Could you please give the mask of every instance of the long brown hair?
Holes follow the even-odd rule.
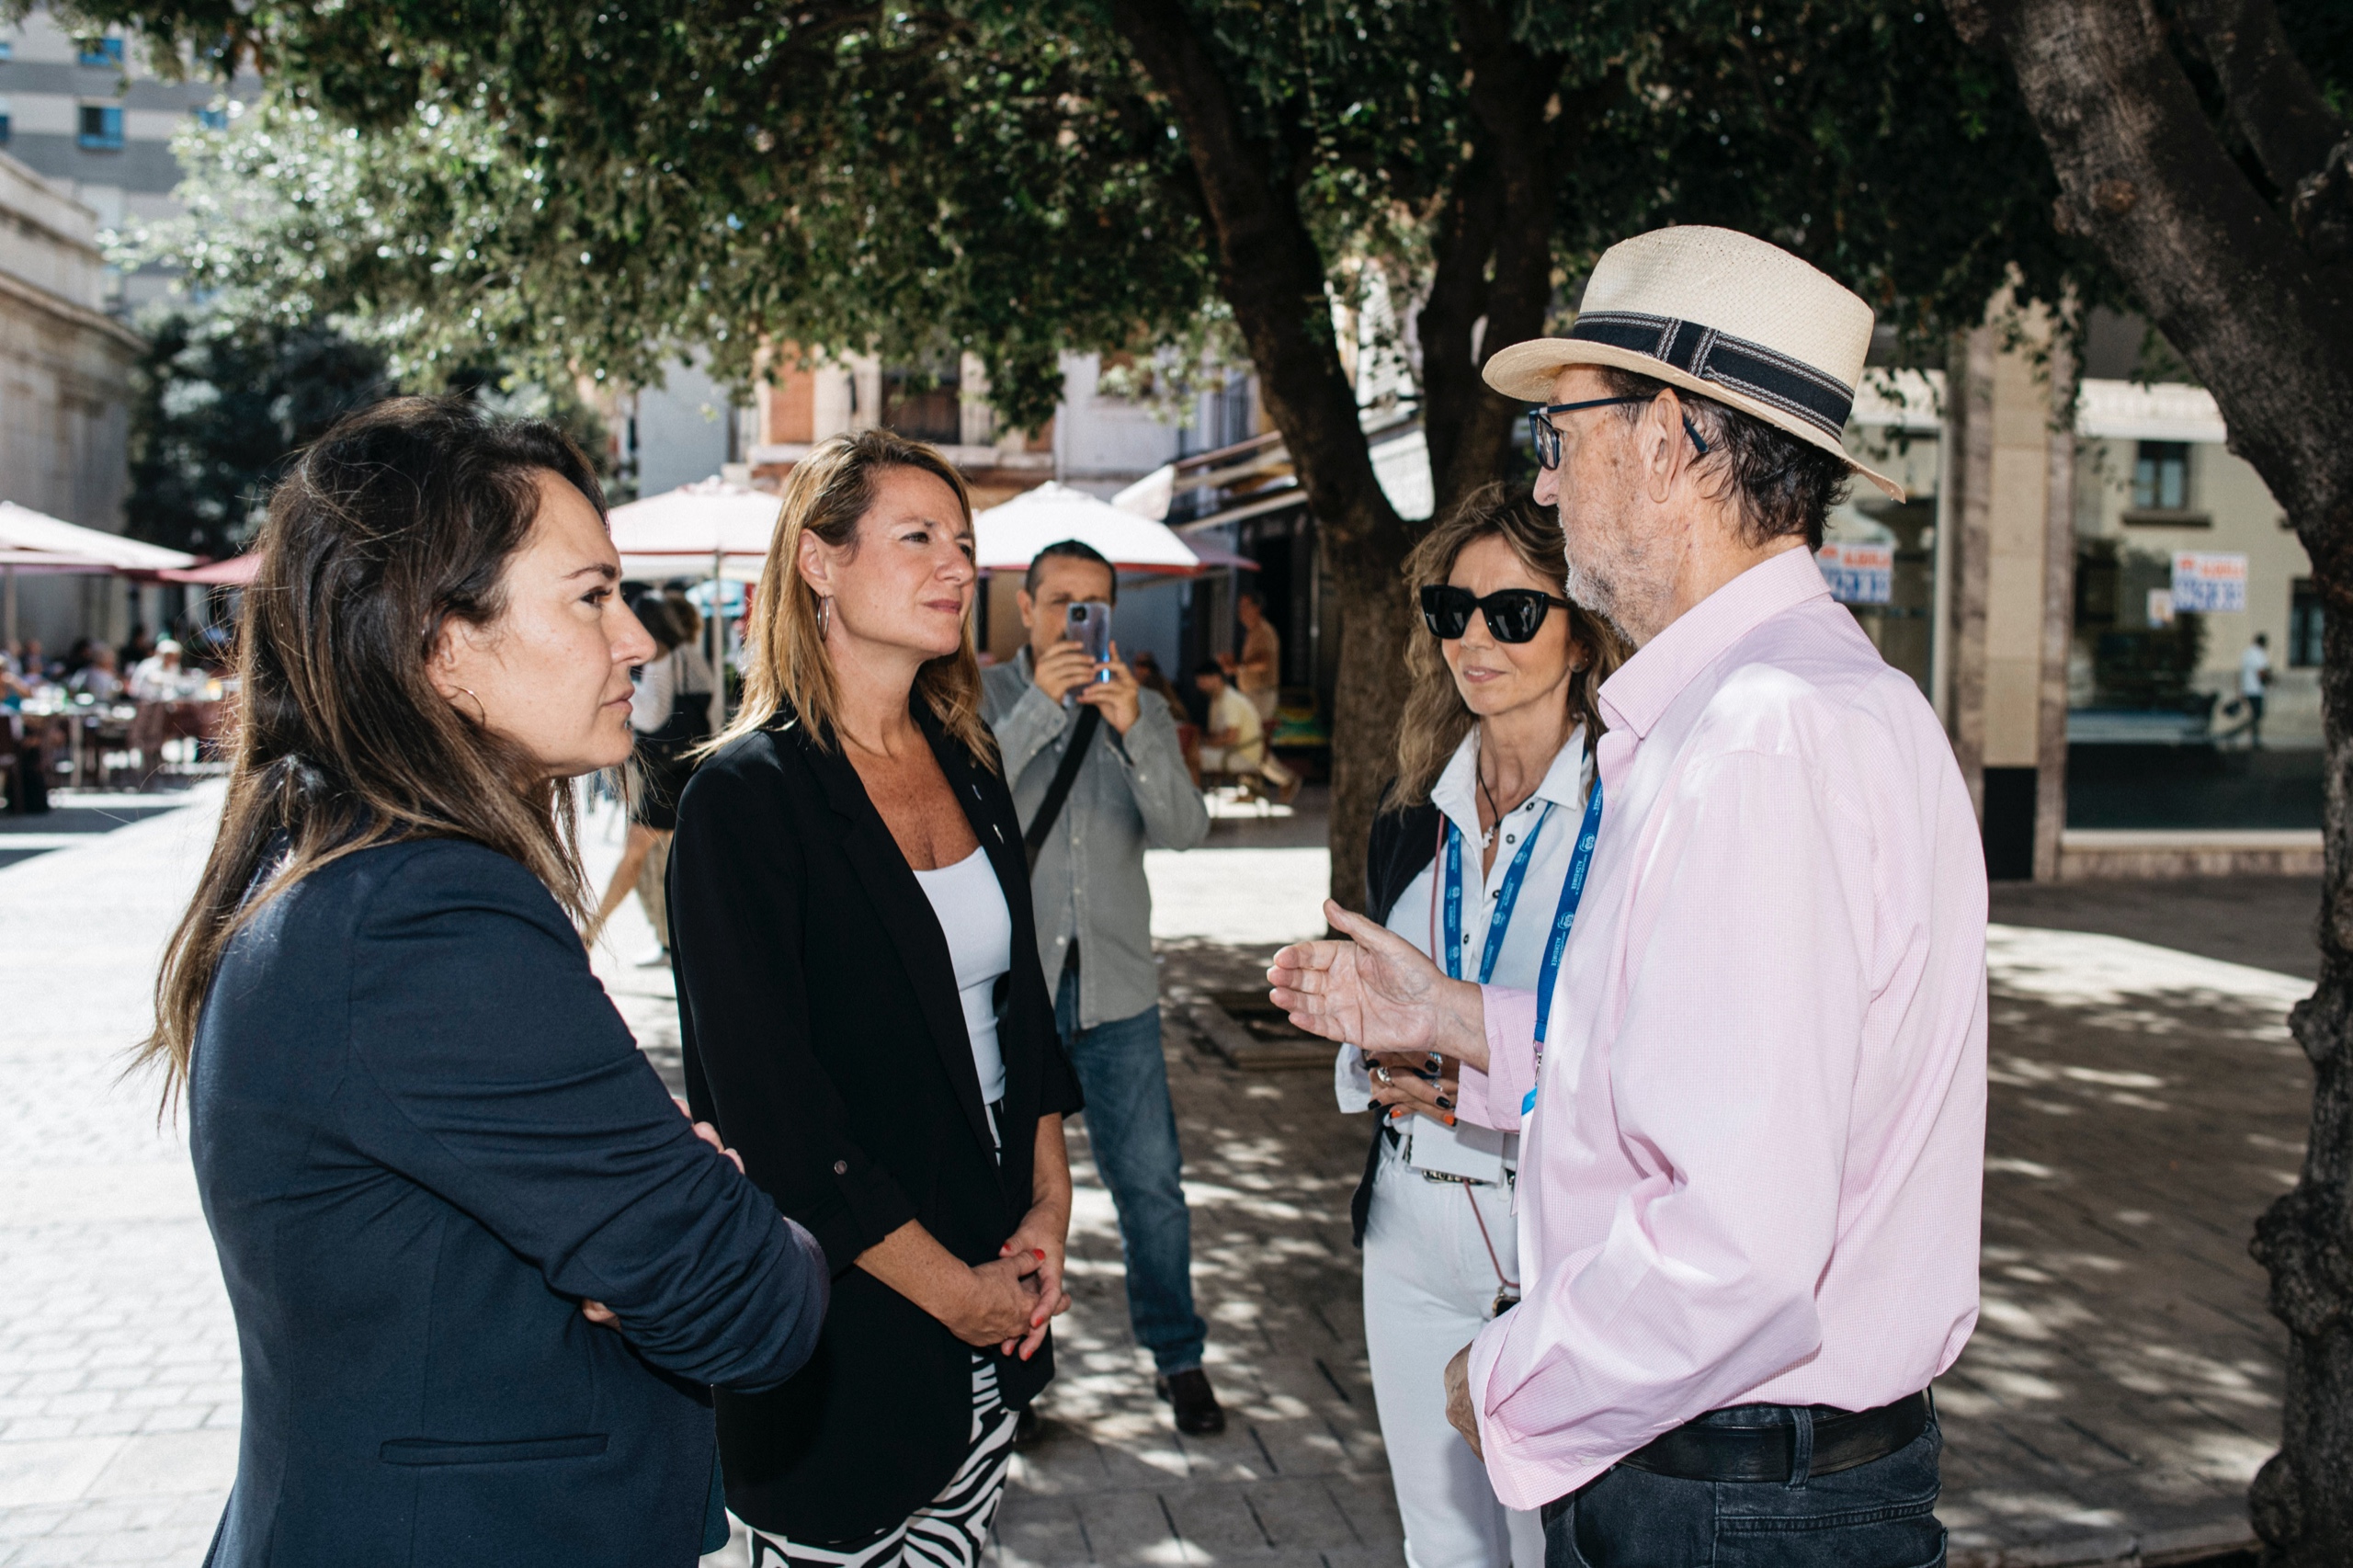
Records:
[[[836,549],[855,549],[859,522],[873,505],[879,475],[893,467],[915,470],[938,477],[954,494],[967,527],[973,518],[969,493],[960,473],[935,448],[877,427],[818,443],[793,469],[785,485],[779,517],[745,633],[744,699],[734,720],[702,750],[707,753],[767,728],[788,709],[806,725],[809,735],[821,746],[834,746],[840,707],[839,687],[820,630],[820,598],[798,570],[801,538],[810,533]],[[982,686],[972,618],[966,616],[959,650],[923,664],[913,689],[944,730],[987,767],[996,767],[995,743],[982,717]]]
[[[1490,536],[1504,539],[1532,577],[1558,589],[1563,574],[1563,540],[1557,522],[1526,494],[1514,496],[1497,483],[1476,490],[1417,544],[1402,569],[1412,596],[1425,585],[1444,583],[1463,549]],[[1405,651],[1409,687],[1397,733],[1397,780],[1389,799],[1392,809],[1421,804],[1477,718],[1461,697],[1437,640],[1417,628]],[[1594,697],[1595,689],[1625,660],[1627,650],[1621,639],[1598,618],[1573,606],[1565,611],[1571,640],[1589,653],[1585,666],[1569,676],[1565,696],[1572,719],[1584,722],[1589,744],[1606,729]]]
[[[441,697],[426,676],[427,661],[450,620],[488,627],[505,612],[504,573],[536,525],[539,473],[552,471],[604,512],[603,495],[587,460],[558,429],[540,422],[496,423],[463,399],[391,399],[342,420],[302,455],[274,493],[256,546],[262,563],[240,612],[233,766],[220,828],[195,897],[167,947],[156,985],[154,1030],[137,1051],[137,1064],[162,1062],[167,1108],[185,1081],[204,1003],[229,942],[263,905],[324,865],[367,848],[418,838],[469,839],[529,868],[576,919],[585,912],[569,789],[546,778],[530,757]],[[250,897],[266,861],[283,855],[266,888]]]

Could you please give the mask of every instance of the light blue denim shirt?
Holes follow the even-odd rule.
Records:
[[[1201,844],[1209,828],[1206,808],[1185,767],[1174,717],[1161,696],[1144,690],[1139,718],[1123,738],[1107,722],[1099,725],[1062,812],[1042,846],[1031,880],[1040,951],[1050,995],[1055,991],[1074,940],[1079,946],[1079,1025],[1083,1029],[1141,1013],[1158,1005],[1157,974],[1150,937],[1151,896],[1142,861],[1146,848],[1188,849]],[[983,669],[983,715],[995,733],[1020,820],[1033,822],[1078,719],[1034,685],[1030,653],[1025,646],[1012,662]]]

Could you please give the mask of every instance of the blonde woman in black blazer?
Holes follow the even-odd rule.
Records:
[[[1050,1319],[1069,1305],[1061,1281],[1071,1192],[1061,1120],[1080,1108],[1075,1080],[1058,1046],[1037,954],[1018,824],[984,726],[969,619],[974,588],[969,503],[957,472],[931,449],[876,430],[823,444],[793,471],[747,637],[746,706],[685,791],[668,876],[690,1103],[742,1153],[749,1176],[817,1238],[834,1272],[834,1305],[809,1368],[772,1393],[718,1396],[728,1505],[755,1532],[754,1561],[876,1568],[906,1561],[955,1566],[977,1560],[1002,1490],[1015,1418],[1051,1377]],[[961,989],[956,952],[971,951],[963,921],[938,915],[919,876],[949,871],[1009,925],[1001,975]]]

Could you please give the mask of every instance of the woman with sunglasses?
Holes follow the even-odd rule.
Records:
[[[1548,512],[1491,486],[1427,536],[1406,562],[1428,633],[1407,649],[1410,690],[1398,733],[1397,769],[1370,832],[1367,911],[1460,978],[1537,991],[1552,934],[1574,900],[1566,897],[1582,844],[1590,844],[1591,741],[1601,730],[1591,693],[1625,655],[1615,633],[1561,597],[1562,537]],[[1480,1460],[1446,1423],[1445,1363],[1518,1293],[1510,1184],[1518,1154],[1516,1133],[1454,1120],[1455,1062],[1375,1056],[1343,1045],[1336,1068],[1342,1108],[1380,1111],[1380,1123],[1351,1213],[1363,1260],[1364,1312],[1372,1377],[1411,1560],[1420,1568],[1507,1568],[1543,1561],[1543,1534],[1534,1513],[1511,1513],[1495,1497]],[[1438,1078],[1443,1091],[1436,1116],[1379,1104],[1392,1077],[1415,1072]]]

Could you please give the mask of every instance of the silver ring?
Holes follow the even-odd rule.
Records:
[[[1391,1086],[1392,1077],[1390,1071],[1385,1065],[1377,1064],[1372,1069],[1371,1075],[1373,1079],[1384,1087]]]

